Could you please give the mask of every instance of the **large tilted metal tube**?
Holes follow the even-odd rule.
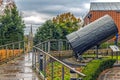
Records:
[[[73,32],[65,37],[67,38],[67,39],[71,45],[72,48],[74,52],[80,55],[84,54],[82,53],[94,46],[97,45],[101,44],[101,43],[110,39],[114,37],[118,32],[117,26],[116,25],[113,20],[109,15],[106,15],[102,17],[89,24],[85,26],[81,29],[80,29],[77,31]]]

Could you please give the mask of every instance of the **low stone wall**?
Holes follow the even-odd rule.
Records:
[[[55,57],[69,57],[73,56],[73,51],[72,50],[69,50],[65,51],[51,51],[50,54]]]
[[[111,49],[98,49],[98,53],[102,55],[111,55],[112,52]],[[93,50],[88,50],[84,53],[87,54],[95,54],[96,53],[96,49],[91,49]]]
[[[73,56],[73,51],[72,50],[68,50],[66,51],[51,51],[50,54],[55,57],[63,57],[64,58]],[[111,55],[112,52],[111,49],[98,49],[98,52],[99,54],[104,56]],[[88,54],[88,55],[92,54],[96,54],[96,49],[92,49],[88,50],[82,54]],[[115,54],[116,53],[112,54],[115,55]]]

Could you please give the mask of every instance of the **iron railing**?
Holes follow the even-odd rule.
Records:
[[[18,41],[20,42],[16,42],[3,45],[0,46],[0,64],[5,63],[3,62],[7,62],[17,57],[18,56],[19,56],[23,53],[25,53],[25,41]]]
[[[63,54],[60,52],[65,51],[69,51],[71,50],[70,46],[67,41],[68,40],[49,40],[38,44],[34,46],[33,47],[32,61],[32,65],[33,69],[35,69],[40,75],[44,80],[55,80],[55,68],[54,70],[55,66],[55,62],[58,62],[61,66],[61,70],[59,71],[62,71],[58,74],[61,74],[61,78],[60,76],[57,77],[60,77],[60,80],[65,80],[66,73],[65,75],[65,73],[67,68],[70,72],[70,70],[74,71],[74,72],[82,77],[85,77],[86,75],[76,70],[62,61],[60,61],[62,60],[50,54],[54,53],[54,51],[58,52],[58,55]],[[44,59],[42,61],[44,62],[42,63],[41,64],[41,59]],[[41,66],[43,66],[43,69],[41,69]],[[51,72],[48,72],[48,68],[50,71]]]

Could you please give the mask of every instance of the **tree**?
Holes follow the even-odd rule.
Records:
[[[66,37],[65,36],[70,33],[77,30],[79,27],[77,24],[78,23],[81,21],[79,18],[77,20],[76,16],[75,18],[73,14],[69,13],[63,13],[65,14],[58,15],[58,16],[53,18],[52,20],[48,20],[37,29],[37,33],[35,35],[34,40],[35,44],[40,43],[38,42],[42,42],[49,39],[65,39]]]
[[[80,18],[76,18],[72,13],[68,12],[69,13],[65,13],[58,15],[56,16],[58,17],[55,17],[52,19],[53,23],[57,25],[57,27],[61,29],[62,33],[61,34],[61,39],[65,39],[65,36],[70,33],[77,30],[79,27],[77,24],[77,23],[81,22]]]
[[[6,9],[4,11],[5,14],[0,16],[0,24],[1,22],[0,29],[1,31],[0,32],[1,36],[0,34],[0,39],[2,43],[1,42],[2,45],[7,43],[20,41],[23,40],[24,36],[24,31],[25,25],[23,21],[22,20],[21,16],[20,16],[16,6],[17,5],[13,4],[13,8],[9,9],[11,8],[6,7]]]
[[[56,24],[52,24],[54,23],[50,20],[48,20],[37,29],[37,33],[35,34],[34,41],[35,43],[42,42],[49,39],[57,39],[59,37],[59,33],[57,32],[60,32],[56,30],[58,30],[55,25]],[[58,36],[58,37],[57,38],[57,36]]]

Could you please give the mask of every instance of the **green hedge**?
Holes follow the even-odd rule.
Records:
[[[101,72],[106,69],[109,68],[111,68],[115,62],[117,60],[108,58],[102,58],[104,59],[100,59],[94,60],[87,64],[87,65],[82,72],[87,76],[82,79],[84,80],[96,80]]]

